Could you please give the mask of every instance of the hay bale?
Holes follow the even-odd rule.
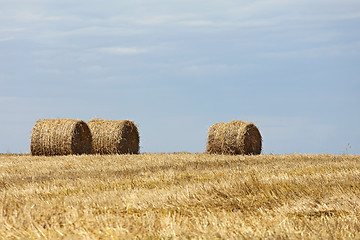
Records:
[[[139,154],[139,135],[137,127],[134,122],[128,120],[124,120],[118,121],[112,120],[94,119],[87,122],[93,137],[92,148],[92,154]]]
[[[233,121],[226,123],[217,123],[211,126],[209,130],[208,135],[206,153],[229,154],[255,155],[261,153],[262,145],[262,138],[260,133],[257,127],[252,123],[246,123],[242,121]]]
[[[91,133],[87,125],[84,121],[71,119],[42,119],[37,121],[33,129],[31,139],[31,155],[45,155],[47,156],[54,155],[87,154],[91,154],[91,144],[92,138]]]

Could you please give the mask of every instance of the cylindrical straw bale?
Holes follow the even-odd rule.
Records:
[[[93,137],[92,146],[92,154],[139,154],[139,135],[137,127],[133,121],[127,120],[119,120],[121,121],[112,120],[94,119],[87,122]]]
[[[206,153],[227,154],[231,154],[235,155],[239,154],[244,155],[255,155],[261,153],[262,145],[262,138],[260,133],[257,127],[252,123],[248,123],[241,121],[234,121],[236,120],[226,123],[216,123],[210,127],[208,134]]]
[[[48,156],[55,155],[86,154],[91,154],[91,144],[92,138],[91,133],[87,125],[84,121],[72,119],[42,119],[37,121],[33,129],[31,139],[31,155],[44,155]]]

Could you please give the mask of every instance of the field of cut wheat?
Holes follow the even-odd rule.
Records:
[[[332,155],[276,155],[236,156],[180,153],[168,154],[144,154],[134,155],[80,155],[58,156],[0,155],[0,238],[5,239],[250,239],[360,239],[360,156]]]

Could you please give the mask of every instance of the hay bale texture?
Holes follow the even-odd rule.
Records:
[[[88,125],[92,134],[93,139],[92,144],[92,154],[139,154],[139,135],[137,127],[134,122],[127,120],[121,120],[119,121],[113,120],[93,119],[88,122]]]
[[[92,136],[87,124],[84,121],[71,119],[42,119],[38,120],[33,128],[31,139],[31,155],[44,155],[48,156],[55,155],[86,154],[91,154],[91,146]]]
[[[226,123],[216,123],[210,127],[208,134],[206,153],[225,154],[230,154],[253,155],[260,154],[262,147],[262,138],[260,133],[257,127],[252,123],[248,123],[241,121],[234,121],[236,120]]]

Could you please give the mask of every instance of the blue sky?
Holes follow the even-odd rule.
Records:
[[[263,137],[263,152],[276,154],[301,153],[360,154],[360,77],[360,0],[254,0],[250,1],[234,0],[157,0],[109,1],[81,0],[74,1],[36,0],[0,0],[0,108],[0,152],[29,152],[31,131],[36,121],[42,118],[74,118],[86,121],[97,117],[116,120],[131,119],[138,125],[141,138],[141,152],[204,152],[208,128],[216,122],[227,122],[235,119],[256,123]]]

